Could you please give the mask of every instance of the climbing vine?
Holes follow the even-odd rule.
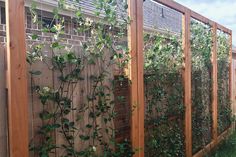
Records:
[[[170,156],[176,156],[183,157],[185,154],[184,147],[183,124],[184,107],[183,102],[183,94],[182,69],[183,57],[181,45],[181,41],[176,36],[172,35],[150,34],[146,34],[144,38],[145,48],[144,46],[145,63],[144,67],[145,71],[145,77],[144,75],[145,85],[145,103],[146,107],[145,124],[145,156],[161,156],[165,157]]]
[[[229,37],[228,35],[223,33],[223,32],[218,31],[217,46],[217,51],[218,75],[218,134],[222,133],[224,131],[230,126],[233,119],[232,118],[231,113],[232,113],[231,109],[231,105],[229,91],[229,56],[230,48],[229,41]]]
[[[116,100],[122,102],[125,97],[114,95],[116,85],[122,86],[122,80],[128,80],[124,72],[130,60],[129,51],[127,45],[127,27],[130,21],[126,13],[127,6],[126,1],[118,5],[116,0],[93,0],[96,9],[93,14],[95,18],[91,19],[85,16],[77,0],[77,5],[69,5],[63,0],[58,0],[58,7],[54,9],[51,24],[45,25],[38,15],[37,6],[32,4],[31,11],[34,22],[43,27],[41,32],[51,34],[51,39],[47,41],[41,40],[41,36],[34,34],[30,37],[33,42],[29,46],[27,58],[30,68],[29,72],[32,88],[32,101],[39,101],[40,111],[37,115],[40,119],[41,124],[37,130],[37,135],[30,141],[30,149],[36,156],[47,157],[52,155],[63,157],[123,157],[131,157],[136,152],[131,147],[129,139],[123,139],[118,143],[116,139],[116,129],[114,125]],[[145,100],[145,157],[160,156],[167,157],[171,156],[181,157],[185,156],[184,135],[183,130],[184,120],[184,95],[182,75],[183,69],[183,54],[180,37],[176,35],[166,35],[155,33],[147,33],[144,37],[144,52],[145,62],[144,66]],[[191,25],[192,78],[192,120],[193,142],[193,154],[209,143],[212,137],[211,133],[212,73],[211,56],[212,34],[209,26],[192,20]],[[232,119],[231,114],[229,94],[229,47],[226,34],[219,33],[218,38],[218,130],[219,134],[230,126]],[[71,43],[65,43],[63,36],[65,32],[65,18],[59,13],[68,8],[73,10],[73,16],[71,20],[76,27],[74,31],[81,33],[89,32],[90,36],[85,41],[81,41],[80,46],[75,48]],[[43,82],[39,83],[39,79],[46,78],[50,73],[53,77],[51,83]],[[79,94],[82,99],[76,100]],[[114,77],[113,71],[118,75]],[[33,99],[36,94],[37,100]],[[81,87],[86,84],[86,88]]]
[[[131,147],[130,143],[127,138],[118,143],[115,138],[116,130],[113,123],[114,118],[116,117],[114,95],[114,88],[116,84],[121,82],[125,77],[124,71],[130,59],[126,41],[124,40],[127,34],[126,29],[129,23],[129,19],[125,13],[128,6],[125,1],[121,4],[117,5],[116,0],[94,0],[94,6],[96,6],[94,13],[95,20],[90,19],[85,16],[77,0],[77,5],[69,5],[63,0],[58,0],[58,6],[54,11],[53,22],[49,25],[44,25],[37,13],[37,6],[32,4],[31,12],[34,22],[40,25],[43,25],[42,32],[51,34],[51,40],[43,42],[38,35],[34,34],[30,37],[34,42],[30,46],[27,58],[30,67],[30,72],[32,87],[32,93],[35,93],[40,101],[41,109],[39,116],[42,125],[39,126],[38,133],[32,140],[30,144],[30,150],[37,156],[44,157],[48,157],[52,154],[62,157],[100,157],[119,157],[124,156],[129,157],[133,156],[134,152]],[[73,49],[73,45],[66,45],[63,39],[65,24],[65,18],[59,12],[68,8],[73,9],[75,13],[71,19],[77,26],[75,30],[78,33],[90,32],[91,36],[85,42],[81,42],[79,54]],[[89,84],[85,91],[81,90],[84,101],[79,102],[75,101],[75,97],[79,97],[77,90],[81,89],[80,85]],[[43,82],[38,84],[37,79],[47,77],[50,72],[53,76],[53,84]],[[119,79],[114,79],[113,74],[114,69]],[[40,71],[43,65],[47,70]],[[122,102],[122,96],[118,99]]]
[[[212,71],[211,56],[212,38],[212,34],[210,26],[206,25],[192,19],[191,24],[191,42],[192,64],[192,127],[193,149],[193,154],[205,147],[210,142],[212,137],[211,133],[212,123],[211,113],[212,97]]]

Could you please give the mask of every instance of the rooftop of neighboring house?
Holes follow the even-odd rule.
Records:
[[[145,0],[144,3],[144,28],[147,30],[151,31],[168,32],[176,34],[180,34],[181,33],[182,25],[182,17],[181,13],[157,3],[152,0]],[[80,0],[80,5],[82,9],[87,15],[92,16],[95,9],[96,9],[94,4],[93,3],[94,0]],[[55,7],[57,4],[57,0],[35,0],[36,3],[38,3],[39,9],[42,8],[42,10],[50,11],[50,7]],[[26,5],[30,6],[30,2],[33,0],[26,0]],[[65,11],[65,15],[71,15],[71,12]],[[73,3],[75,4],[75,2],[69,2],[74,0],[67,0],[68,4]],[[119,1],[124,1],[122,0],[116,0]],[[118,5],[122,3],[117,3]]]
[[[144,27],[147,29],[152,29],[161,31],[166,32],[177,33],[177,34],[181,33],[182,27],[182,14],[174,10],[162,5],[157,3],[152,0],[145,0],[144,5]]]

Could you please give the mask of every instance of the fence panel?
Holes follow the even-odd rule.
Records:
[[[145,156],[149,157],[156,156],[177,156],[181,157],[185,156],[184,119],[185,110],[184,103],[184,83],[182,75],[183,73],[183,67],[184,61],[182,47],[186,42],[182,40],[181,34],[182,30],[182,18],[183,14],[168,7],[162,5],[153,1],[148,0],[144,2],[144,53],[143,51],[144,59],[144,80],[145,92],[144,90],[145,98]],[[183,40],[188,40],[188,34],[185,35]],[[186,52],[189,50],[185,47]],[[185,26],[185,19],[183,24]]]
[[[204,148],[205,146],[211,142],[212,138],[212,117],[211,110],[212,112],[213,84],[213,66],[211,61],[212,59],[212,35],[211,26],[202,23],[192,18],[191,23],[191,44],[192,60],[191,58],[192,64],[192,78],[191,76],[192,84],[192,126],[193,148],[193,154]]]
[[[223,33],[233,33],[229,30],[171,0],[155,0],[163,5],[156,7],[157,3],[151,0],[137,1],[129,0],[131,21],[128,34],[126,29],[119,29],[107,26],[114,17],[107,16],[103,21],[98,17],[94,18],[92,22],[85,20],[86,24],[97,23],[95,29],[98,25],[105,28],[99,31],[89,29],[74,33],[78,26],[72,17],[65,17],[65,34],[60,34],[62,40],[57,43],[53,29],[43,33],[40,24],[32,24],[32,18],[29,11],[27,17],[27,30],[28,48],[29,52],[35,52],[35,46],[43,42],[47,43],[45,47],[40,50],[45,60],[41,58],[28,67],[28,83],[30,143],[32,149],[37,150],[31,152],[30,156],[38,156],[39,152],[36,148],[44,147],[43,140],[47,140],[49,135],[53,138],[47,141],[53,145],[51,156],[59,156],[63,155],[72,148],[81,153],[87,153],[98,154],[105,150],[112,151],[130,147],[129,140],[131,140],[134,149],[141,149],[136,152],[136,156],[154,156],[185,156],[189,157],[198,152],[203,153],[204,149],[213,147],[222,136],[227,134],[227,130],[232,122],[230,105],[231,76],[230,72],[232,37]],[[5,69],[4,64],[5,60],[4,51],[0,49],[0,145],[0,157],[6,157],[8,152],[7,143],[7,117]],[[128,53],[126,48],[129,43],[131,58],[131,64],[127,64],[125,68],[129,67],[129,78],[123,77],[124,71],[116,73],[117,67],[107,67],[112,59],[121,57],[120,62],[124,63],[121,56]],[[76,69],[73,65],[63,69],[62,73],[56,69],[55,60],[49,59],[67,59],[71,57],[79,57],[84,64],[81,69]],[[90,39],[96,40],[97,36],[101,41],[96,44],[97,48],[94,56],[84,56],[84,47],[88,48],[85,43],[92,43]],[[71,86],[64,80],[64,76],[76,70],[82,69],[80,80],[76,83],[72,81]],[[203,25],[199,26],[200,21],[222,30],[218,34],[217,56],[218,74],[216,65],[212,67],[216,62],[216,58],[213,54],[216,50],[216,42],[209,26]],[[69,131],[57,124],[58,122],[67,123],[71,127]],[[192,38],[192,46],[189,38],[199,33],[195,27],[201,30],[201,38]],[[97,7],[107,7],[107,13],[111,13],[115,9],[103,4]],[[60,91],[60,102],[53,102],[54,96]],[[41,95],[46,93],[50,102],[46,105]],[[62,114],[60,121],[56,118],[52,119],[51,114]],[[70,111],[62,109],[63,113],[59,113],[60,106],[67,107],[68,103]],[[112,142],[117,141],[122,145],[108,145],[111,136]],[[41,23],[50,21],[50,17],[45,20],[41,10]],[[123,34],[124,40],[115,41],[118,35]],[[190,17],[197,19],[199,24],[194,22],[190,25]],[[45,136],[45,127],[45,123],[51,132]],[[104,58],[99,58],[98,49],[102,50]],[[74,12],[66,10],[67,15],[72,16]],[[74,125],[81,130],[75,134]],[[40,38],[32,41],[35,34]],[[143,94],[145,94],[145,107],[143,103]],[[117,54],[113,56],[110,52],[114,52],[114,48]],[[144,5],[144,15],[140,11]],[[167,20],[174,15],[173,21]],[[216,81],[219,87],[217,94]],[[103,43],[104,38],[110,40]],[[104,81],[98,80],[106,76]],[[125,139],[129,139],[127,143],[123,143]],[[144,39],[141,33],[144,29]],[[145,119],[145,127],[142,126]],[[59,150],[55,145],[61,147]],[[114,41],[113,45],[108,44]],[[108,94],[108,90],[113,91]],[[59,42],[63,45],[61,48]],[[98,36],[94,35],[94,31]]]
[[[217,35],[217,46],[218,74],[218,135],[219,135],[229,128],[232,122],[232,116],[230,94],[230,75],[230,61],[230,42],[229,44],[230,39],[230,35],[218,30]]]

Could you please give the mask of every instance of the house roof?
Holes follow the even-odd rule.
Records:
[[[182,17],[181,13],[157,3],[152,0],[145,0],[143,4],[144,12],[144,28],[148,29],[157,30],[167,31],[175,33],[181,33],[182,25]],[[80,0],[80,4],[81,8],[87,11],[92,12],[96,9],[94,4],[93,1],[95,0]],[[119,2],[124,0],[117,0],[117,5],[121,5],[123,3]],[[122,7],[118,6],[118,9],[119,7],[121,8]],[[71,1],[73,0],[68,0]],[[119,13],[119,9],[118,10]]]
[[[146,30],[157,31],[165,32],[169,32],[177,34],[181,33],[182,25],[182,17],[181,13],[162,5],[157,3],[152,0],[145,0],[144,5],[144,27]],[[92,16],[96,8],[93,2],[95,0],[80,0],[79,4],[82,9],[87,15]],[[57,0],[35,0],[36,3],[38,3],[40,9],[49,11],[49,9],[46,9],[48,6],[53,7],[57,6]],[[76,5],[77,2],[75,2],[72,0],[67,0],[68,4],[72,4],[71,3]],[[26,1],[29,7],[30,5],[30,0],[26,0]],[[120,5],[119,1],[124,1],[122,0],[116,0],[119,2],[116,4]],[[72,13],[66,13],[69,15]]]

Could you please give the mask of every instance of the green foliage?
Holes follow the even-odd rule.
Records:
[[[145,82],[145,99],[146,104],[145,127],[145,156],[160,156],[167,157],[176,156],[182,157],[185,155],[184,150],[183,122],[183,115],[184,111],[183,98],[182,70],[183,57],[181,46],[181,41],[176,37],[171,35],[167,36],[156,34],[146,34],[144,38],[145,46],[145,66],[144,64],[145,74],[144,78]]]
[[[204,157],[235,157],[236,155],[236,132],[234,132],[234,133],[225,139],[223,141],[217,148],[216,150],[209,154]]]
[[[212,37],[212,33],[210,27],[194,20],[191,20],[191,41],[192,63],[192,126],[193,148],[193,154],[205,147],[211,140],[212,135],[211,134],[212,121],[211,117],[212,93],[212,70],[211,57]]]
[[[230,48],[229,41],[229,37],[228,35],[221,32],[218,32],[217,45],[217,51],[218,59],[217,57],[218,65],[218,133],[220,134],[230,126],[233,119],[232,118],[231,113],[232,113],[231,109],[231,105],[229,91],[229,56]]]
[[[81,52],[77,54],[63,43],[62,35],[64,34],[65,20],[59,13],[69,7],[65,0],[58,0],[58,7],[53,10],[54,16],[50,25],[42,28],[42,32],[51,33],[53,39],[49,42],[39,42],[39,35],[32,35],[31,39],[36,41],[30,46],[30,50],[27,54],[27,60],[30,66],[31,81],[33,85],[32,91],[36,93],[40,101],[42,110],[38,115],[42,123],[39,127],[37,136],[31,142],[30,149],[38,157],[48,157],[56,154],[61,157],[131,157],[134,153],[128,140],[117,143],[115,137],[116,130],[113,125],[113,121],[116,116],[114,98],[114,88],[115,80],[111,72],[114,67],[119,74],[118,80],[124,79],[124,69],[130,61],[129,51],[124,40],[127,34],[127,26],[130,20],[125,13],[128,6],[125,2],[121,4],[117,4],[116,0],[94,0],[95,9],[94,13],[96,21],[86,17],[79,5],[73,6],[75,10],[73,21],[78,25],[76,32],[80,33],[91,32],[91,37],[85,42],[81,42]],[[182,75],[183,67],[183,54],[179,37],[173,35],[145,34],[144,39],[145,62],[144,66],[145,96],[146,109],[145,118],[145,155],[151,157],[155,156],[168,157],[181,157],[185,156],[184,136],[183,132],[184,104],[183,105],[184,95]],[[201,149],[211,140],[211,112],[212,74],[211,55],[212,35],[209,27],[193,20],[191,26],[192,80],[192,95],[193,153]],[[224,131],[232,122],[229,97],[229,72],[229,62],[228,57],[229,47],[226,36],[221,33],[218,37],[218,112],[219,133]],[[79,85],[83,84],[85,80],[91,84],[85,97],[86,101],[79,105],[73,102],[73,92]],[[45,77],[48,73],[53,73],[55,85],[37,84],[36,78]],[[37,7],[34,3],[30,9],[34,23],[42,24],[37,15]],[[36,68],[38,63],[47,67],[47,71],[41,71]],[[62,137],[63,143],[55,142],[57,137]],[[86,73],[86,69],[97,69],[90,73]],[[74,142],[79,140],[82,146],[77,146]],[[47,47],[51,48],[49,52],[44,52]],[[118,6],[121,11],[117,12]],[[72,116],[77,118],[70,118]]]
[[[112,124],[116,114],[114,110],[114,79],[111,74],[113,66],[119,69],[119,74],[123,79],[124,75],[124,71],[130,59],[127,46],[123,41],[127,33],[126,28],[129,23],[129,19],[126,14],[117,14],[117,6],[115,0],[95,0],[94,4],[97,8],[95,14],[98,20],[96,22],[84,16],[79,6],[75,6],[76,9],[75,14],[76,19],[72,19],[78,24],[77,32],[81,32],[90,31],[92,35],[86,43],[81,43],[82,48],[82,52],[78,55],[71,49],[65,46],[61,37],[64,33],[64,18],[60,16],[60,11],[66,9],[69,5],[63,0],[58,1],[58,8],[54,9],[54,20],[58,21],[55,25],[52,23],[44,28],[41,28],[43,32],[51,33],[52,37],[52,42],[37,42],[38,36],[33,34],[32,39],[36,41],[30,46],[31,48],[27,56],[27,60],[30,66],[31,83],[34,83],[32,90],[37,93],[42,106],[42,110],[39,115],[42,123],[38,131],[38,135],[32,141],[30,148],[37,156],[44,157],[48,157],[57,152],[60,157],[97,157],[101,156],[106,157],[118,157],[122,156],[131,157],[134,153],[128,140],[118,143],[115,141],[115,129]],[[73,92],[85,79],[92,84],[86,96],[87,100],[79,106],[73,102]],[[46,86],[44,83],[40,84],[33,80],[38,77],[45,77],[49,72],[54,73],[56,85]],[[33,5],[31,9],[32,15],[38,24],[42,24],[37,17],[36,5]],[[95,68],[96,66],[97,71],[89,74],[86,79],[84,75],[86,68]],[[47,67],[47,71],[40,71],[34,68],[36,64],[42,64]],[[64,143],[55,143],[56,138],[55,135],[63,139]],[[75,145],[75,141],[79,139],[83,146],[79,146]],[[124,3],[118,6],[123,6],[124,13],[128,4]],[[46,47],[50,48],[50,55],[45,52]],[[73,115],[76,119],[70,118]],[[86,117],[85,112],[89,115]]]

